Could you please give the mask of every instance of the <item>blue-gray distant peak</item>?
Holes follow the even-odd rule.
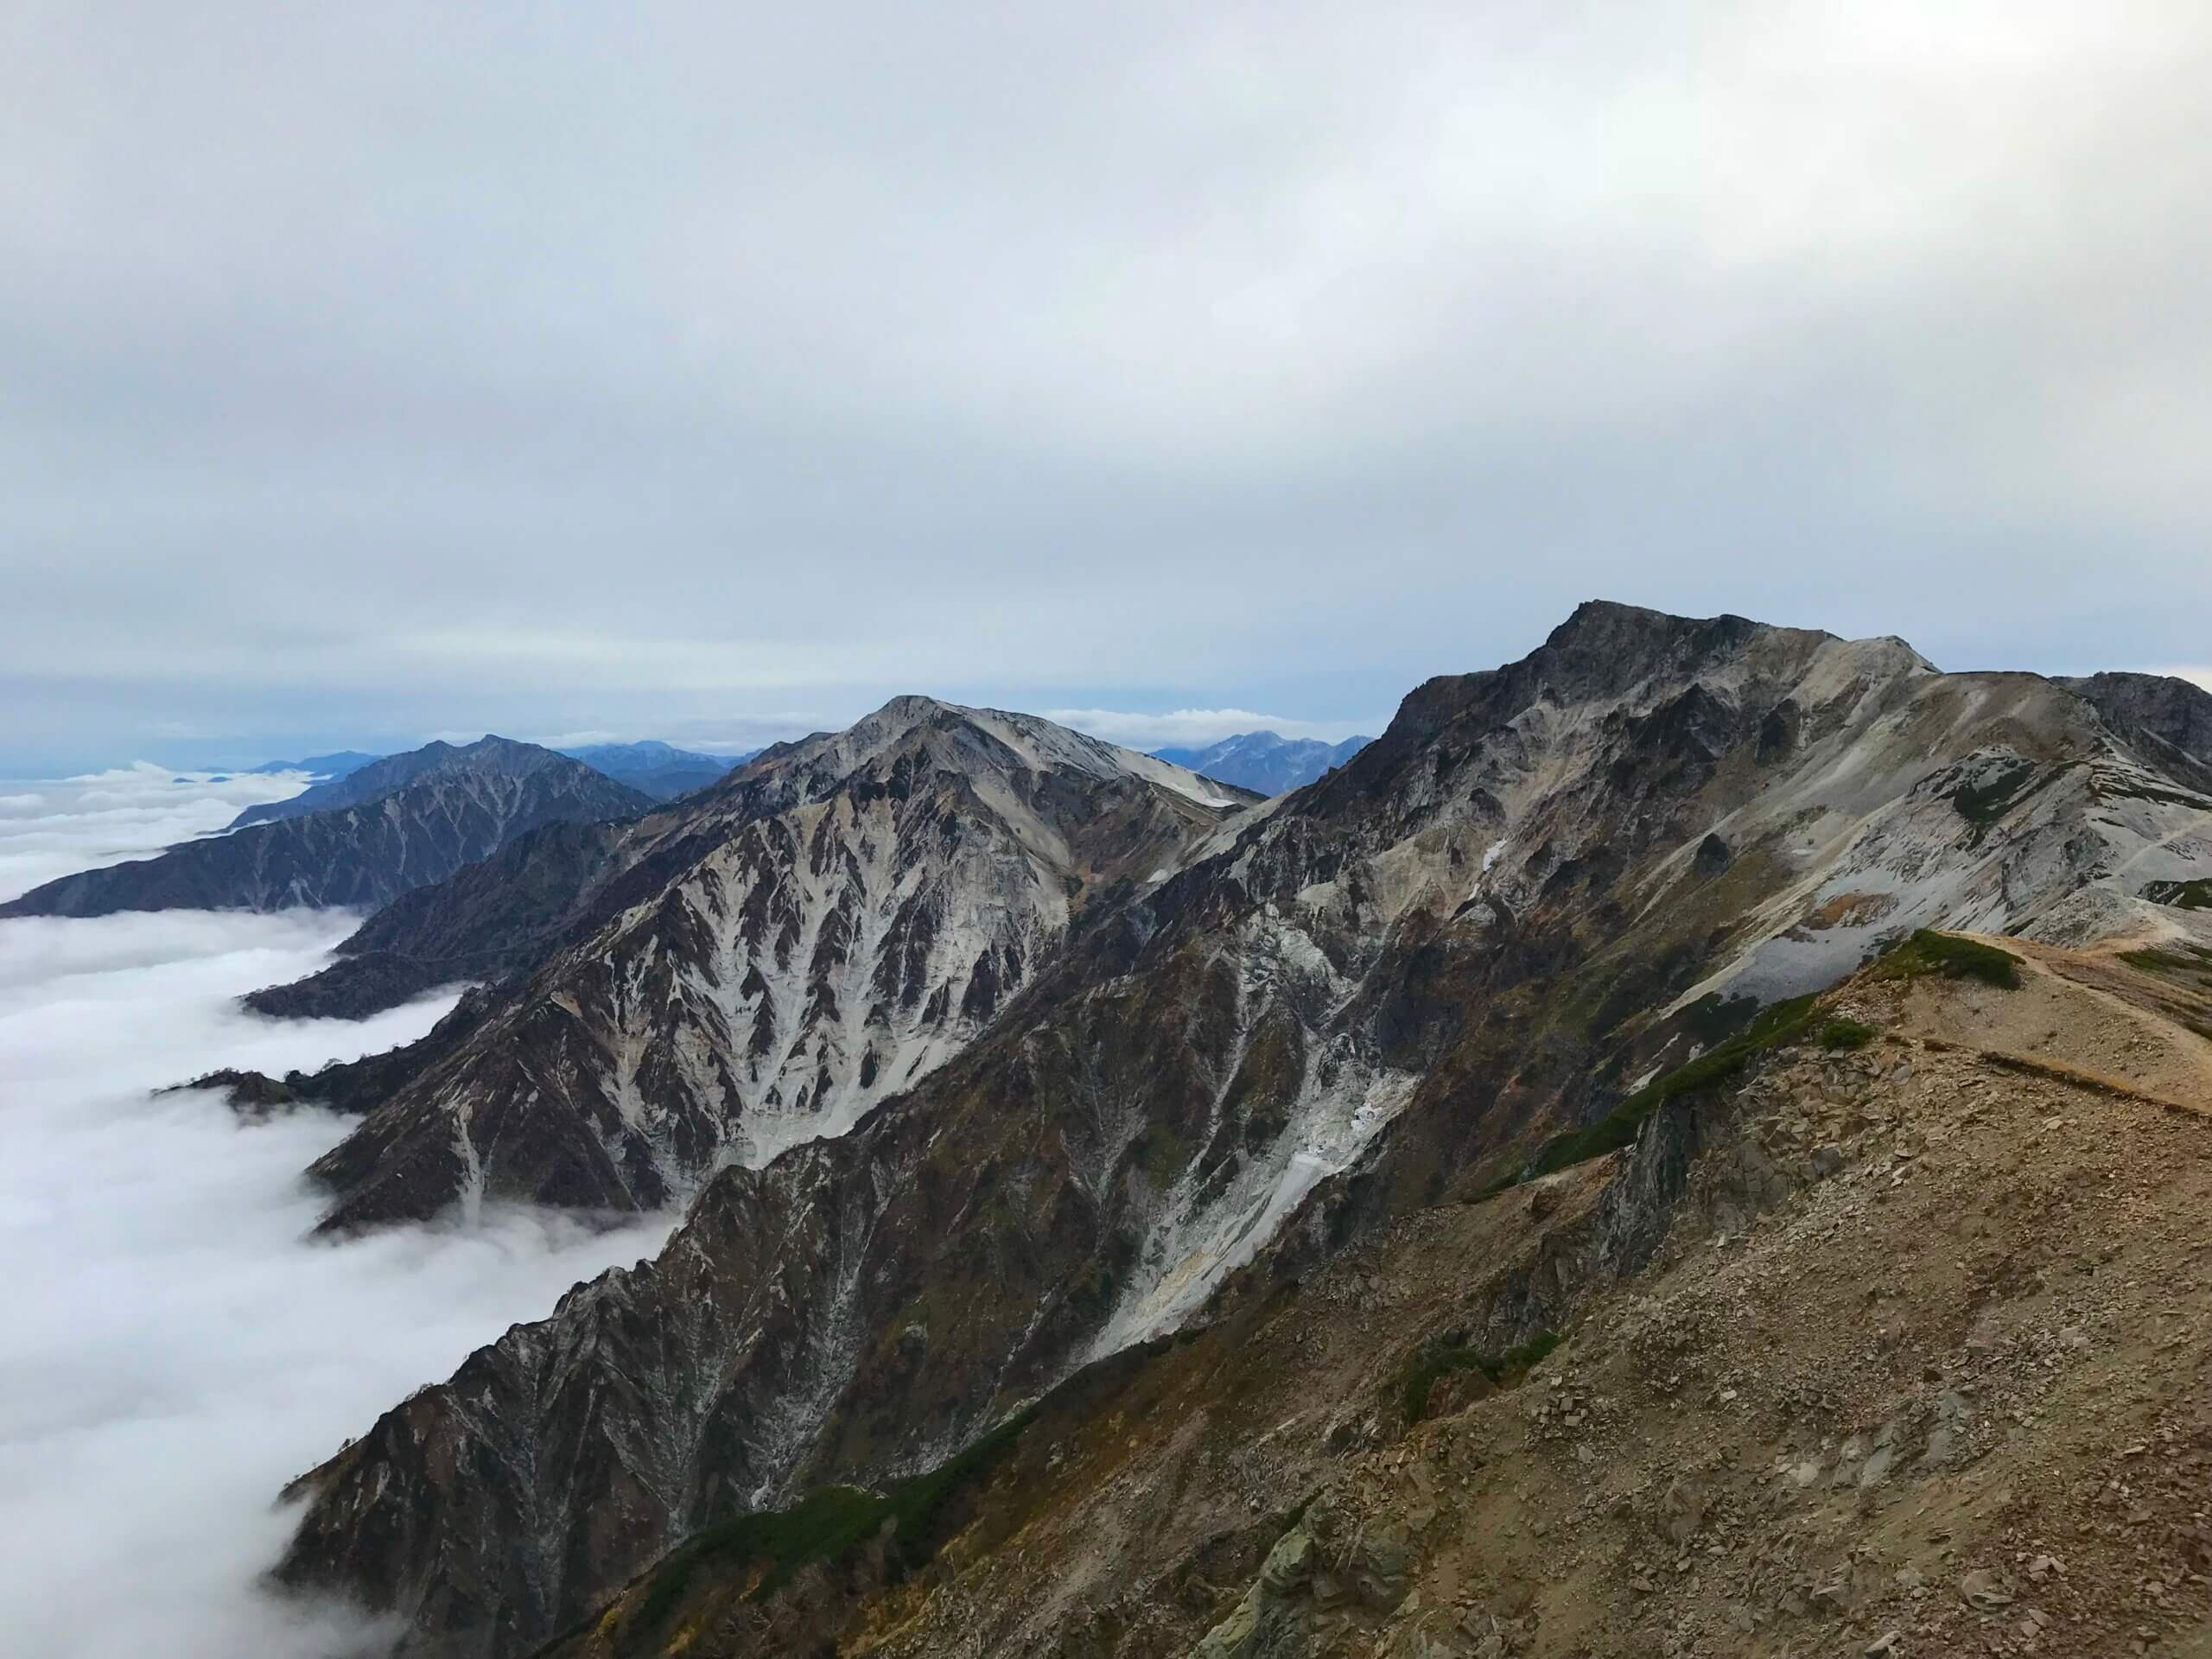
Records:
[[[437,740],[414,750],[387,756],[308,789],[290,799],[249,807],[232,821],[232,829],[371,802],[415,783],[437,779],[468,777],[523,778],[548,766],[569,766],[573,761],[556,750],[488,734],[473,743],[459,746]]]
[[[655,739],[632,742],[601,744],[564,749],[560,751],[656,799],[667,800],[706,786],[751,758],[758,750],[725,757],[683,749]]]
[[[1286,739],[1273,731],[1261,731],[1236,734],[1201,749],[1165,748],[1156,751],[1158,756],[1204,775],[1272,796],[1304,785],[1344,763],[1373,740],[1364,735],[1355,735],[1334,745],[1313,739]]]
[[[656,803],[588,766],[538,746],[490,736],[465,747],[440,742],[380,761],[267,810],[256,809],[226,832],[176,844],[152,858],[73,874],[40,886],[0,908],[0,915],[84,916],[178,908],[254,910],[340,906],[373,912],[405,893],[439,881],[533,830],[553,823],[589,824],[649,812]]]
[[[291,772],[302,772],[321,782],[342,779],[385,757],[374,753],[345,750],[289,760],[271,760],[244,770],[250,775],[269,775]]]

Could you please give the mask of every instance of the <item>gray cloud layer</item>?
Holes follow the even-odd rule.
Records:
[[[1907,636],[1948,665],[2202,664],[2212,588],[2201,455],[2212,429],[2202,87],[2212,67],[2212,11],[2179,0],[1540,6],[940,7],[304,8],[18,5],[0,21],[0,679],[13,753],[184,753],[213,734],[409,739],[435,729],[607,730],[735,741],[841,722],[900,689],[1037,708],[1274,709],[1284,719],[1371,726],[1415,680],[1513,656],[1590,594]]]
[[[277,1071],[387,1046],[420,1034],[452,999],[421,1002],[361,1024],[264,1021],[237,1008],[237,993],[314,969],[351,924],[343,914],[166,913],[0,923],[0,1260],[8,1265],[0,1339],[0,1628],[8,1652],[114,1659],[162,1653],[182,1659],[322,1659],[358,1651],[364,1627],[340,1610],[278,1605],[256,1591],[292,1523],[271,1502],[281,1486],[418,1385],[441,1376],[515,1319],[539,1316],[574,1281],[652,1252],[668,1228],[664,1219],[595,1236],[559,1217],[502,1211],[477,1227],[412,1228],[331,1247],[305,1242],[318,1208],[298,1172],[344,1131],[341,1122],[309,1113],[248,1128],[204,1093],[150,1097],[148,1089],[227,1063]],[[21,881],[21,850],[0,842],[0,887]],[[113,822],[85,829],[87,849],[113,850]]]

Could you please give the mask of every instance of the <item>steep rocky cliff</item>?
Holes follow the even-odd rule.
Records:
[[[384,769],[410,756],[391,757],[277,806],[293,808],[325,788],[346,792],[342,803],[276,816],[220,835],[179,844],[151,858],[64,876],[0,906],[0,915],[99,916],[120,911],[193,908],[269,911],[296,906],[377,909],[401,894],[442,880],[534,828],[556,822],[587,823],[636,814],[652,803],[582,764],[535,747],[489,738],[466,749],[449,749],[407,783],[393,785]]]
[[[2124,672],[2106,672],[2060,682],[2094,706],[2113,731],[2139,748],[2152,762],[2196,789],[2212,787],[2212,692],[2180,677]]]
[[[615,837],[542,836],[408,909],[404,954],[453,963],[512,952],[561,927],[562,943],[509,988],[467,1043],[411,1079],[314,1171],[339,1194],[329,1224],[353,1227],[503,1196],[594,1209],[651,1209],[679,1198],[725,1164],[760,1165],[795,1142],[843,1133],[874,1105],[921,1081],[986,1028],[1094,905],[1167,864],[1248,798],[1166,765],[1028,718],[903,697],[849,730],[770,753],[713,791],[641,820]],[[444,943],[432,931],[456,917],[465,923]]]
[[[855,1116],[849,1070],[804,1096],[841,1134],[713,1177],[658,1262],[593,1282],[392,1412],[300,1486],[310,1505],[282,1576],[400,1612],[421,1652],[508,1655],[582,1617],[632,1573],[698,1528],[836,1480],[871,1484],[931,1466],[1082,1365],[1200,1318],[1238,1274],[1326,1259],[1420,1210],[1622,1143],[1651,1107],[1650,1079],[1739,1028],[1758,1003],[1827,984],[1912,928],[1939,924],[2059,938],[2183,925],[2140,897],[2144,884],[2212,874],[2212,806],[2077,695],[2033,676],[1942,676],[1903,645],[1589,605],[1522,663],[1420,687],[1382,738],[1323,781],[1226,823],[1095,903],[1059,947],[1023,948],[1020,990],[959,1053],[893,1079]],[[497,1155],[531,1180],[626,1146],[633,1122],[693,1125],[710,1075],[729,1099],[766,1077],[798,1098],[780,1014],[749,1078],[725,988],[787,931],[798,963],[855,882],[890,935],[849,791],[800,834],[755,818],[721,881],[679,859],[582,948],[548,965],[453,1059],[408,1090],[404,1135],[366,1125],[332,1175],[354,1193],[426,1170],[438,1195]],[[607,1156],[591,1182],[554,1189],[583,1202],[638,1195],[650,1160]],[[844,1065],[874,1046],[838,985],[837,1019],[812,1029]],[[563,1144],[521,1109],[550,1094],[584,1102],[583,1132]],[[866,1006],[906,1004],[880,943],[868,952]],[[950,769],[979,795],[1001,787],[965,749]],[[727,787],[779,789],[757,766]]]

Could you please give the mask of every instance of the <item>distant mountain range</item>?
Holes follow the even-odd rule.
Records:
[[[379,907],[401,893],[438,881],[541,824],[631,817],[652,806],[652,799],[578,761],[537,746],[489,735],[464,747],[441,743],[376,761],[284,802],[246,810],[226,834],[178,844],[153,857],[64,876],[0,906],[0,916],[99,915],[120,911],[185,908],[274,910],[299,906]]]
[[[385,757],[376,753],[346,750],[286,760],[272,760],[243,770],[243,775],[270,775],[299,771],[321,780],[341,778]]]
[[[661,741],[650,740],[627,743],[607,744],[563,749],[560,751],[654,798],[665,801],[707,786],[760,752],[756,750],[727,757],[681,749]]]
[[[299,814],[369,798],[435,768],[448,753],[461,753],[446,743],[435,742],[393,756],[346,750],[291,760],[271,760],[245,770],[245,776],[302,772],[317,779],[317,786],[293,800],[250,808],[236,822],[240,824]],[[555,748],[653,799],[669,799],[709,785],[759,753],[758,749],[725,757],[683,749],[658,740]],[[392,763],[348,790],[326,786],[341,785],[368,768],[386,762]]]
[[[488,735],[464,747],[435,741],[416,749],[382,757],[321,782],[288,799],[248,806],[233,819],[230,828],[305,816],[378,800],[405,786],[444,778],[499,775],[520,776],[541,767],[547,758],[562,759],[556,752],[510,739]]]
[[[1316,740],[1287,740],[1274,732],[1263,730],[1233,735],[1203,749],[1163,748],[1154,752],[1160,758],[1205,775],[1272,797],[1301,786],[1343,764],[1374,740],[1359,734],[1333,745]]]

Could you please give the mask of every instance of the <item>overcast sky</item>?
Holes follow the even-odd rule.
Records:
[[[1062,712],[1124,741],[1159,742],[1268,721],[1325,735],[1376,728],[1413,683],[1521,655],[1583,596],[1906,636],[1945,666],[2199,667],[2212,660],[2212,8],[2197,0],[1868,0],[1868,3],[1160,5],[372,5],[13,0],[0,25],[0,771],[150,758],[249,760],[329,741],[390,747],[436,732],[647,735],[732,747],[847,721],[899,690]]]

